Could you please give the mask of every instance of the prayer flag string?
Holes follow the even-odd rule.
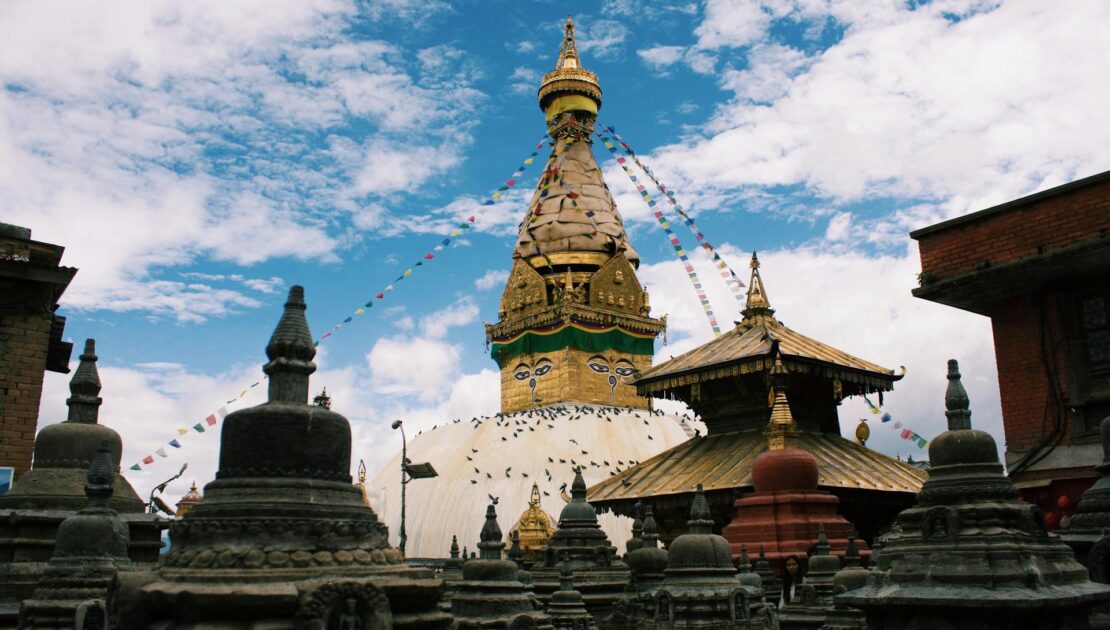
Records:
[[[890,413],[885,413],[877,406],[864,394],[864,400],[873,415],[881,415],[881,422],[885,424],[891,424],[892,429],[900,430],[900,436],[903,440],[907,440],[912,442],[922,449],[925,449],[929,441],[899,421],[894,420]]]
[[[742,305],[746,305],[746,295],[743,290],[746,286],[699,229],[691,216],[685,212],[675,198],[675,193],[664,186],[649,167],[639,159],[637,155],[611,125],[603,128],[622,148],[628,157],[634,161],[651,180],[694,235],[696,239],[709,255],[732,292],[735,299]],[[622,158],[618,158],[618,162],[623,165]],[[642,187],[637,185],[637,189],[643,192]],[[604,142],[605,138],[598,134]]]
[[[470,229],[487,208],[503,197],[503,193],[514,187],[547,141],[546,133],[535,148],[523,161],[508,179],[483,201],[476,213],[453,227],[443,238],[417,261],[384,288],[321,336],[313,344],[318,347],[321,341],[333,336],[334,332],[353,321],[354,317],[365,314],[375,302],[383,300],[386,294],[395,290],[397,284],[411,276],[415,269],[436,258],[438,253],[453,243],[461,234]],[[183,426],[176,429],[176,436],[164,443],[175,449],[183,449],[185,437],[194,434],[203,434],[225,418],[228,413],[227,406],[241,400],[252,389],[260,385],[262,381],[256,381],[237,395],[227,400],[223,406],[190,427]],[[148,466],[154,463],[156,455],[161,458],[168,458],[173,451],[167,451],[163,445],[131,465],[129,469],[135,471],[142,471],[144,465]]]
[[[670,243],[684,267],[715,335],[721,335],[721,330],[708,298],[693,266],[677,235],[671,228],[669,221],[643,185],[637,182],[637,178],[627,165],[627,160],[618,155],[616,147],[612,141],[601,133],[596,133],[604,145],[627,175],[647,205],[653,209],[654,216],[664,231]]]

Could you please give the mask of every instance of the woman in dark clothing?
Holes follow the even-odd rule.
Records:
[[[779,605],[779,609],[790,603],[795,596],[797,587],[801,585],[804,581],[804,568],[802,562],[798,556],[792,555],[786,558],[784,565],[784,570],[782,588]]]

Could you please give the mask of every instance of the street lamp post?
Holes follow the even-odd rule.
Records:
[[[401,481],[401,511],[402,509],[399,539],[399,548],[403,556],[405,551],[407,538],[406,529],[406,488],[408,480],[407,477],[407,441],[404,430],[402,420],[398,419],[391,424],[394,430],[400,429],[402,437]]]
[[[406,487],[408,482],[415,479],[432,478],[439,475],[430,463],[412,464],[407,457],[407,440],[404,432],[402,419],[394,420],[391,426],[395,430],[400,429],[402,436],[401,481],[401,522],[399,536],[399,548],[403,555],[405,551],[407,539],[406,526]]]

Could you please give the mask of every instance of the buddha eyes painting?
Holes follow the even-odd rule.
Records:
[[[522,362],[515,366],[513,372],[514,378],[519,381],[526,381],[530,389],[530,394],[532,402],[536,402],[535,392],[537,384],[537,380],[550,372],[554,366],[552,362],[546,358],[542,358],[537,360],[532,364]]]
[[[603,374],[607,374],[607,380],[610,386],[611,400],[615,401],[615,387],[621,382],[623,378],[632,376],[638,372],[634,365],[628,360],[623,358],[619,359],[607,358],[602,355],[595,355],[587,358],[587,366],[596,373]]]

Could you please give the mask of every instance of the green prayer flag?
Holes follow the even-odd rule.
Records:
[[[193,426],[193,429],[199,433],[205,432],[205,430],[201,423],[198,423]]]

